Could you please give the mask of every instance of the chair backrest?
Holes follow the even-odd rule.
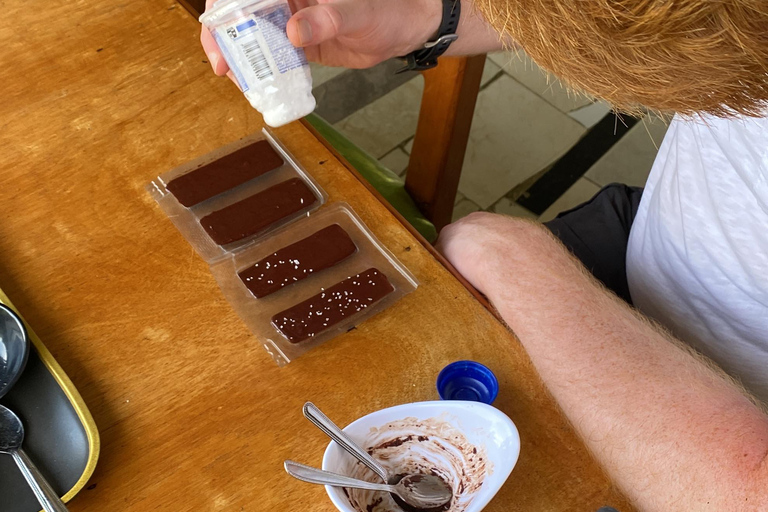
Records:
[[[406,177],[406,188],[424,214],[439,230],[451,221],[454,205],[485,60],[485,54],[469,57],[441,57],[437,67],[423,72],[425,83],[418,123]]]

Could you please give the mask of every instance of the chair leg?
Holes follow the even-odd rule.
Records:
[[[454,205],[485,60],[485,54],[471,57],[441,58],[439,66],[423,73],[425,84],[418,123],[406,179],[406,188],[427,218],[433,222],[438,230],[451,222]]]

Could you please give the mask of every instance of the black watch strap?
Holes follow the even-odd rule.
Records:
[[[456,33],[460,16],[461,8],[461,0],[442,0],[443,6],[442,20],[437,32],[436,40],[425,43],[424,48],[415,51],[403,57],[406,61],[406,66],[397,72],[409,70],[424,70],[432,68],[437,65],[437,60],[459,36]]]

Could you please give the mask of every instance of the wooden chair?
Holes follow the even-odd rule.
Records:
[[[406,176],[406,189],[429,220],[434,224],[438,231],[451,222],[454,205],[485,60],[485,54],[469,57],[442,57],[437,67],[423,72],[425,83],[416,133]]]
[[[370,182],[408,220],[429,240],[436,238],[436,233],[451,221],[469,134],[485,61],[485,54],[471,57],[442,57],[438,67],[423,72],[425,83],[416,132],[407,171],[404,189],[433,229],[419,219],[408,198],[401,197],[397,186],[393,184],[392,179],[373,158],[361,151],[355,151],[344,137],[333,132],[333,128],[316,119],[309,121],[317,131]],[[199,17],[205,8],[205,0],[178,0],[194,16]],[[365,162],[366,157],[374,162]]]

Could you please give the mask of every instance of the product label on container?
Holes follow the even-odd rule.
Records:
[[[279,72],[284,73],[290,70],[295,69],[308,64],[303,50],[295,48],[288,38],[286,32],[286,25],[291,16],[290,8],[287,4],[282,4],[261,12],[256,20],[264,36],[265,41],[268,46]]]
[[[269,79],[276,73],[284,73],[307,64],[303,51],[294,47],[287,37],[285,26],[291,15],[289,7],[283,4],[261,11],[226,27],[226,36],[238,47],[248,64],[248,69],[238,72],[233,70],[244,92],[247,90],[246,80],[241,80],[243,73],[260,81]]]
[[[244,93],[249,90],[248,84],[240,70],[237,66],[232,66],[231,70],[236,80],[241,91]],[[214,38],[224,57],[226,62],[234,62],[231,57],[226,45],[220,36],[218,31],[214,31],[213,34]]]

